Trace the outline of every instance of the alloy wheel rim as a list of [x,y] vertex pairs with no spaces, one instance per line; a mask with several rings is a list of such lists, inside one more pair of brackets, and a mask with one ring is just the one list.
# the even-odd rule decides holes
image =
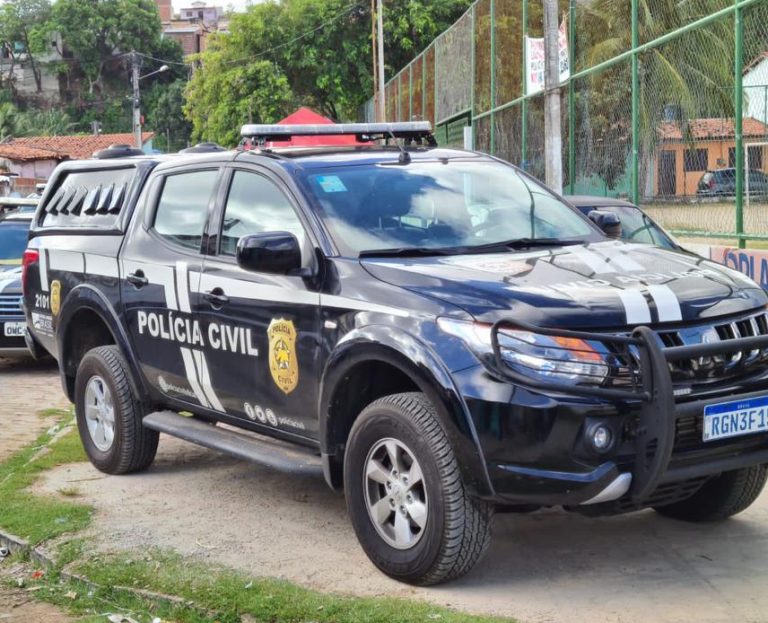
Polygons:
[[363,473],[366,505],[370,519],[379,535],[391,546],[400,550],[410,549],[418,543],[424,534],[428,517],[428,502],[423,473],[414,453],[401,441],[391,438],[379,440],[370,450],[365,461]]
[[85,421],[91,440],[98,450],[106,453],[112,446],[115,435],[115,418],[113,398],[108,386],[100,376],[93,376],[87,383],[85,394]]

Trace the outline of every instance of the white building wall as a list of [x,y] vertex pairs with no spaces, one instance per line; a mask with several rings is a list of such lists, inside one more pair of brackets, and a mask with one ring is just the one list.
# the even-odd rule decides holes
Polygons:
[[752,67],[749,71],[744,74],[743,82],[745,101],[744,105],[745,115],[756,119],[764,123],[768,123],[768,57],[766,57]]

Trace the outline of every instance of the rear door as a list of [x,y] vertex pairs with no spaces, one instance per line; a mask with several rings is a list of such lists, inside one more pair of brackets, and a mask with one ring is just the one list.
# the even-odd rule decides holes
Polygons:
[[320,359],[319,336],[319,296],[303,277],[270,274],[243,270],[237,265],[235,256],[238,240],[243,236],[259,232],[288,231],[300,241],[305,267],[313,264],[312,244],[295,199],[278,177],[266,169],[231,167],[228,172],[221,198],[220,216],[213,225],[211,252],[205,259],[200,285],[199,313],[209,344],[208,370],[216,396],[227,413],[240,419],[250,421],[253,427],[313,438],[317,435],[316,409]]
[[166,398],[189,405],[214,408],[201,379],[201,372],[205,343],[200,323],[192,314],[197,302],[205,231],[215,198],[220,171],[217,164],[202,170],[198,164],[195,169],[186,168],[174,169],[155,178],[148,195],[144,214],[138,214],[126,239],[121,258],[121,293],[126,326],[142,370],[149,383]]

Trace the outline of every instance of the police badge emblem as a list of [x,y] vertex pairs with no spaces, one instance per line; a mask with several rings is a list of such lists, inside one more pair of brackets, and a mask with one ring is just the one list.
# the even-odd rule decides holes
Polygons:
[[269,342],[269,364],[271,375],[275,384],[286,394],[290,393],[297,387],[299,376],[298,365],[295,347],[296,335],[295,327],[292,321],[281,318],[272,320],[267,331]]
[[50,287],[51,294],[50,295],[50,305],[51,311],[54,316],[58,315],[60,310],[61,296],[61,284],[59,280],[55,280],[51,282]]

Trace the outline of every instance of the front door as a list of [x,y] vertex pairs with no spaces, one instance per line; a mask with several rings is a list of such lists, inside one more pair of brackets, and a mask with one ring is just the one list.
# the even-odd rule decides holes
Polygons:
[[319,369],[319,294],[311,290],[303,277],[270,274],[243,270],[236,263],[237,241],[243,236],[260,232],[279,231],[294,233],[301,245],[306,266],[312,263],[311,244],[291,196],[277,178],[262,170],[233,168],[229,177],[226,197],[215,232],[212,255],[206,256],[200,283],[199,316],[203,321],[209,347],[207,351],[214,389],[226,413],[252,422],[253,426],[316,439],[318,428],[316,410]]
[[144,375],[150,384],[167,399],[193,406],[212,408],[201,373],[204,346],[202,333],[191,312],[198,304],[198,286],[202,268],[202,244],[210,207],[215,195],[219,173],[218,167],[206,170],[172,172],[159,179],[150,199],[154,207],[148,223],[137,216],[127,237],[121,257],[121,297],[130,339]]
[[663,196],[674,196],[676,193],[676,152],[667,150],[660,152],[659,157],[658,171],[659,189],[659,194]]

